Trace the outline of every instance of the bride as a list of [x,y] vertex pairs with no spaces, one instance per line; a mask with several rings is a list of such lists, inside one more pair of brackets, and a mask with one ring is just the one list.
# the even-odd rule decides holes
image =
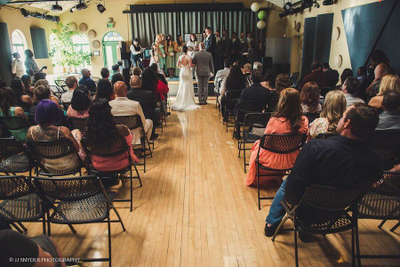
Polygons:
[[201,109],[201,107],[195,104],[195,97],[194,92],[192,67],[194,66],[192,63],[192,58],[187,54],[188,48],[185,44],[182,48],[183,54],[178,58],[177,66],[180,70],[180,82],[178,91],[175,102],[172,107],[173,110],[180,111],[185,111],[190,110]]

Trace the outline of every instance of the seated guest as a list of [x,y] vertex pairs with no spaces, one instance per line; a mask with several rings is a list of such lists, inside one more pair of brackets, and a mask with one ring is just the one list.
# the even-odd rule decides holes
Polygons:
[[73,96],[71,100],[71,104],[68,108],[67,113],[67,115],[70,119],[71,117],[76,118],[85,118],[89,117],[89,108],[91,100],[90,97],[90,92],[85,86],[81,85],[74,90]]
[[255,61],[253,64],[253,71],[255,69],[261,71],[262,73],[262,63],[258,61]]
[[318,84],[319,88],[326,87],[327,87],[327,79],[325,75],[322,71],[322,67],[320,63],[316,62],[313,62],[311,65],[311,74],[305,76],[302,82],[298,88],[301,91],[304,85],[308,82],[314,82]]
[[111,83],[113,87],[115,83],[119,81],[125,82],[125,81],[121,73],[116,73],[112,76]]
[[353,77],[353,72],[350,68],[346,68],[342,73],[340,77],[341,83],[343,86],[344,82],[348,79],[346,78]]
[[21,80],[22,79],[13,79],[11,82],[11,88],[14,92],[15,97],[17,106],[19,106],[23,108],[25,112],[28,112],[30,107],[34,104],[33,103],[31,97],[26,94],[25,95],[25,90],[24,85]]
[[31,100],[33,97],[33,93],[36,87],[32,86],[32,81],[30,76],[28,75],[23,75],[21,78],[22,83],[23,81],[25,92],[26,94],[31,97]]
[[40,85],[38,86],[37,86],[34,92],[34,106],[32,106],[29,110],[29,115],[35,115],[36,113],[38,103],[44,99],[48,99],[54,102],[57,106],[59,108],[60,116],[63,119],[59,122],[62,123],[59,125],[63,125],[66,123],[65,118],[64,112],[57,100],[54,100],[51,95],[50,89],[44,85]]
[[97,85],[97,91],[95,97],[95,99],[104,98],[108,100],[109,101],[114,100],[115,98],[114,92],[110,81],[107,79],[103,79],[99,81]]
[[290,85],[290,79],[288,75],[286,74],[279,74],[276,78],[275,85],[276,93],[278,96],[279,97],[280,92],[289,87]]
[[130,71],[128,68],[125,68],[124,70],[123,68],[122,75],[124,79],[124,81],[127,87],[128,91],[131,89],[130,84],[130,78],[131,80]]
[[368,105],[374,107],[379,110],[377,111],[382,111],[382,106],[383,96],[387,91],[394,90],[398,92],[400,92],[400,80],[399,76],[395,75],[387,75],[383,77],[381,81],[379,90],[378,94],[369,101]]
[[115,74],[120,73],[119,66],[118,64],[113,64],[111,68],[112,68],[112,73],[110,77],[112,80],[112,78]]
[[65,103],[70,103],[75,89],[78,87],[78,83],[77,79],[73,76],[68,76],[65,81],[68,88],[68,91],[62,94],[61,99],[62,102]]
[[[29,237],[25,235],[9,229],[0,230],[0,251],[2,252],[0,256],[0,261],[3,267],[22,266],[45,267],[51,266],[58,267],[62,267],[66,266],[65,262],[59,260],[63,258],[60,250],[51,237],[44,235],[33,237]],[[16,263],[17,260],[25,260],[28,262],[24,263],[20,262]],[[28,260],[34,260],[32,262]]]
[[379,122],[376,130],[400,130],[400,93],[394,90],[389,90],[383,95],[383,99],[382,104],[383,112],[379,116]]
[[[159,79],[158,81],[156,91],[154,93],[159,96],[159,100],[163,102],[163,100],[164,102],[169,91],[169,89],[168,85],[161,80]],[[159,78],[159,75],[157,77]]]
[[[35,116],[35,121],[39,124],[30,127],[27,133],[27,139],[30,140],[40,141],[64,139],[69,139],[72,143],[80,155],[83,160],[84,158],[84,154],[78,142],[81,140],[81,135],[80,131],[76,129],[71,132],[67,127],[55,125],[60,124],[61,119],[58,107],[55,103],[48,99],[45,99],[39,102]],[[54,159],[43,159],[40,163],[49,171],[74,171],[79,165],[79,157],[74,153],[72,153],[60,158]]]
[[142,86],[142,81],[140,77],[142,73],[142,71],[139,67],[135,67],[133,70],[133,74],[130,79],[130,83],[131,89],[135,89],[143,87]]
[[133,136],[133,140],[132,144],[140,144],[140,137],[145,134],[150,141],[153,125],[153,121],[149,119],[146,119],[143,112],[139,102],[131,100],[127,98],[127,88],[124,82],[118,81],[114,86],[114,90],[116,95],[116,99],[109,102],[109,103],[112,108],[111,112],[115,116],[129,116],[140,115],[144,132],[140,132],[139,129],[133,129],[132,132]]
[[230,70],[232,66],[232,63],[229,58],[224,61],[224,68],[220,70],[217,71],[214,81],[214,92],[219,93],[220,93],[220,86],[223,80],[229,76]]
[[36,73],[34,75],[34,81],[35,83],[40,80],[46,80],[46,73],[40,72]]
[[265,102],[266,105],[270,99],[270,91],[265,89],[261,84],[260,84],[263,78],[260,70],[253,70],[251,74],[251,80],[253,84],[252,85],[248,87],[243,89],[240,97],[238,101],[238,104],[244,101],[256,101]]
[[133,84],[131,84],[132,89],[129,91],[127,95],[128,99],[133,100],[139,102],[142,108],[145,117],[153,120],[153,114],[157,106],[157,103],[155,98],[154,97],[152,92],[148,90],[144,90],[140,87],[138,87]]
[[337,70],[335,70],[331,69],[329,63],[326,62],[322,63],[323,71],[323,72],[327,79],[327,87],[333,88],[334,87],[335,87],[339,80],[339,74]]
[[[378,94],[380,86],[382,79],[378,79],[372,86],[369,95],[371,98],[376,95]],[[395,71],[394,68],[390,67],[387,67],[384,72],[383,75],[383,77],[391,74],[395,75]]]
[[314,82],[307,82],[303,87],[300,94],[301,104],[303,114],[308,113],[313,114],[320,113],[322,109],[321,105],[319,102],[320,98],[319,89],[318,85]]
[[347,107],[349,107],[351,106],[355,103],[364,103],[364,100],[356,96],[360,86],[360,83],[358,79],[353,77],[348,77],[344,82],[342,86],[342,90],[346,99]]
[[96,91],[96,86],[95,82],[91,79],[91,71],[85,68],[81,70],[81,72],[83,77],[79,80],[79,85],[84,85],[91,93],[95,93]]
[[260,84],[264,87],[270,90],[275,90],[275,84],[277,76],[277,74],[275,70],[273,69],[269,69],[266,73],[264,77],[262,82]]
[[[287,88],[281,92],[276,112],[271,117],[265,130],[264,134],[299,134],[306,133],[308,129],[308,121],[307,117],[303,116],[300,103],[300,96],[298,91],[293,88]],[[299,150],[294,151],[287,154],[281,154],[275,153],[265,150],[260,151],[259,159],[261,164],[274,169],[284,169],[291,168],[295,162],[296,158],[299,153]],[[256,159],[260,141],[258,141],[253,145],[250,158],[249,169],[245,182],[247,186],[250,186],[257,183],[256,172]],[[260,183],[264,184],[269,181],[265,179],[277,179],[281,180],[285,173],[286,172],[270,172],[259,170],[263,174],[275,174],[275,176],[264,177],[260,177]]]
[[[133,138],[133,135],[125,125],[116,125],[111,111],[111,107],[106,99],[101,98],[93,101],[89,111],[89,115],[87,136],[88,139],[95,139],[105,141],[110,140],[114,140],[118,138],[123,138],[129,147],[129,154],[133,162],[139,162],[138,158],[134,154],[131,146]],[[91,160],[94,168],[100,171],[105,171],[110,172],[120,170],[129,166],[129,162],[128,153],[123,154],[110,157],[101,157],[94,155],[91,156]]]
[[[288,177],[281,185],[275,196],[266,219],[265,236],[272,236],[280,222],[285,214],[285,210],[281,203],[284,199],[291,206],[297,205],[309,186],[314,185],[323,185],[348,189],[368,187],[378,180],[382,177],[384,164],[382,157],[368,148],[365,141],[374,130],[378,122],[378,115],[375,109],[362,103],[357,103],[347,109],[338,124],[337,131],[340,135],[323,140],[314,139],[308,142],[302,149],[291,172]],[[337,219],[337,214],[316,209],[304,203],[301,208],[295,212],[299,219],[303,221],[320,223]]]
[[110,74],[108,68],[103,67],[101,70],[100,74],[101,74],[102,79],[106,79],[109,80]]
[[163,72],[161,71],[160,70],[158,64],[152,63],[154,64],[151,64],[149,68],[155,72],[159,80],[160,80],[165,84],[168,86],[168,83]]
[[[34,85],[35,89],[36,88],[39,86],[44,86],[49,89],[51,95],[50,99],[60,108],[61,108],[61,106],[57,97],[52,94],[51,88],[47,80],[43,79],[39,79],[41,80],[36,81]],[[36,101],[37,103],[40,101]]]
[[[0,88],[0,116],[8,117],[11,116],[18,116],[22,117],[27,120],[28,120],[27,116],[25,115],[24,110],[20,107],[16,105],[15,95],[13,90],[11,88],[7,87],[4,87]],[[26,141],[26,135],[28,128],[23,128],[25,129],[11,130],[10,131],[11,135],[16,139],[19,141]]]
[[319,134],[323,134],[338,135],[336,130],[338,123],[346,109],[346,99],[343,93],[339,90],[335,90],[327,93],[323,106],[322,112],[320,113],[320,117],[314,120],[309,126],[309,134],[308,132],[310,138],[315,138]]
[[243,67],[243,72],[246,77],[248,85],[249,86],[251,84],[250,77],[252,69],[252,65],[248,63],[246,63]]
[[236,65],[232,66],[231,70],[227,78],[223,79],[220,90],[221,95],[219,97],[221,105],[221,110],[223,115],[225,114],[224,110],[226,102],[226,93],[232,91],[241,91],[248,86],[246,77],[243,73],[240,67],[241,66]]
[[367,71],[367,70],[363,65],[361,68],[360,66],[357,70],[357,75],[356,77],[360,82],[361,85],[364,81],[366,77]]

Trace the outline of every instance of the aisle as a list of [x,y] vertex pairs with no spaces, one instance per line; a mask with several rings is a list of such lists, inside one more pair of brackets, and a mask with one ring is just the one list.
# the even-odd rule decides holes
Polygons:
[[[232,138],[232,132],[226,133],[211,98],[208,105],[201,110],[182,113],[174,112],[168,119],[164,132],[157,141],[154,157],[148,160],[148,172],[142,175],[143,187],[139,188],[136,180],[134,191],[134,212],[129,212],[128,203],[116,203],[128,231],[123,233],[119,224],[112,224],[113,266],[294,266],[293,232],[285,232],[277,237],[275,242],[264,236],[264,221],[271,201],[263,201],[263,209],[259,211],[257,205],[257,190],[244,186],[244,174],[242,164],[242,159],[238,159],[236,143]],[[333,235],[315,237],[313,242],[305,244],[299,241],[300,255],[301,266],[351,266],[351,232]],[[107,254],[107,224],[77,225],[78,237],[73,236],[66,226],[52,225],[54,239],[66,256],[71,257],[76,255],[103,256]],[[360,222],[361,248],[364,252],[400,253],[399,235],[387,231],[395,223],[389,222],[380,231],[377,227],[378,221],[372,220]],[[388,260],[362,261],[365,266],[371,265],[375,266],[394,265],[399,262]],[[41,223],[28,224],[30,237],[41,233]],[[89,266],[107,266],[107,264],[96,263]],[[285,228],[289,228],[292,223],[287,223]]]

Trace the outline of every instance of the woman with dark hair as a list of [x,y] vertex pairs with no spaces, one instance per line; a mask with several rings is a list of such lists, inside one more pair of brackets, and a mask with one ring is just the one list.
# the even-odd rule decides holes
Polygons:
[[319,103],[320,97],[319,88],[317,83],[313,82],[307,82],[303,87],[301,91],[300,96],[302,111],[304,114],[307,113],[313,114],[320,113],[322,110],[321,104]]
[[148,68],[142,73],[142,89],[145,90],[150,91],[154,93],[157,89],[158,82],[158,78],[156,74],[152,69]]
[[381,80],[384,75],[386,69],[390,67],[389,62],[390,64],[390,61],[384,53],[383,51],[379,50],[374,50],[371,54],[370,60],[371,64],[370,63],[370,68],[373,69],[374,74],[374,78],[368,87],[365,91],[365,94],[369,95],[375,83]]
[[71,100],[71,104],[68,109],[67,111],[67,115],[68,117],[81,118],[85,118],[89,117],[89,108],[91,100],[90,97],[90,93],[88,89],[83,85],[79,85],[74,91],[73,96]]
[[[302,115],[302,111],[300,103],[300,96],[298,91],[293,88],[287,88],[280,93],[279,101],[278,103],[276,112],[272,115],[265,130],[264,134],[275,134],[279,135],[284,134],[298,134],[307,133],[308,127],[308,119]],[[293,167],[300,150],[298,150],[285,154],[280,154],[261,149],[259,156],[260,163],[265,166],[275,169],[287,169]],[[246,185],[250,186],[256,183],[256,159],[259,148],[260,141],[257,141],[252,148],[249,165],[249,171],[245,181]],[[276,179],[280,182],[285,173],[285,172],[280,173],[264,171],[260,170],[262,174],[268,174],[266,173],[277,174],[274,176],[260,177],[260,183],[262,184],[267,182],[272,179]]]
[[341,83],[343,85],[345,81],[346,81],[348,77],[353,77],[353,71],[349,68],[345,68],[347,69],[344,69],[340,77]]
[[[30,127],[27,133],[27,140],[46,141],[62,139],[68,139],[71,141],[82,160],[85,158],[83,151],[80,146],[79,142],[81,139],[81,135],[80,131],[76,129],[71,132],[67,127],[61,126],[56,126],[62,119],[57,105],[49,99],[44,99],[38,104],[35,116],[35,121],[39,124]],[[55,159],[43,159],[41,163],[48,171],[71,171],[76,169],[79,165],[79,159],[77,153],[72,153],[61,158]]]
[[130,78],[131,78],[130,74],[130,70],[128,68],[124,68],[126,69],[123,69],[122,73],[124,81],[127,87],[128,92],[131,89],[130,84]]
[[175,63],[175,59],[174,42],[171,35],[167,35],[166,38],[166,50],[165,48],[166,56],[166,67],[169,78],[174,76]]
[[97,92],[95,96],[95,100],[96,99],[104,98],[110,101],[115,99],[115,95],[111,83],[108,79],[102,79],[98,82],[97,87]]
[[[175,61],[176,62],[178,62],[179,59],[182,55],[183,54],[182,49],[185,44],[185,43],[182,36],[179,33],[177,36],[176,42],[174,43]],[[179,77],[180,73],[180,67],[179,69],[175,63],[175,76]]]
[[158,102],[159,101],[164,101],[167,94],[168,94],[169,90],[168,84],[165,79],[164,74],[156,72],[158,71],[157,65],[156,64],[152,64],[149,68],[151,70],[155,73],[158,80],[156,90],[153,92],[156,94]]
[[111,81],[112,87],[116,82],[121,81],[125,82],[124,78],[121,73],[115,73],[112,77]]
[[131,131],[124,125],[116,125],[111,111],[111,107],[106,99],[102,98],[93,101],[89,111],[89,116],[87,136],[88,139],[93,139],[100,140],[103,142],[114,140],[118,138],[123,138],[126,142],[129,149],[129,153],[118,155],[111,157],[101,157],[93,155],[90,157],[94,168],[100,171],[108,171],[108,172],[120,170],[129,166],[129,160],[128,156],[130,156],[133,162],[139,162],[138,158],[134,154],[131,145],[133,138]]
[[290,80],[288,75],[286,74],[279,74],[276,78],[275,84],[276,92],[278,96],[279,99],[279,96],[280,92],[289,87]]
[[[13,116],[20,116],[28,120],[22,108],[16,105],[15,95],[13,90],[11,88],[7,87],[2,87],[4,88],[0,88],[0,116],[4,117]],[[28,128],[23,128],[25,129],[14,130],[10,130],[11,133],[14,138],[20,141],[26,141],[26,135]]]
[[34,59],[33,58],[34,54],[33,53],[30,49],[26,49],[28,50],[25,50],[25,57],[26,55],[25,63],[26,73],[31,76],[32,76],[36,75],[34,74],[40,72],[39,68],[36,63]]
[[273,69],[269,69],[266,73],[264,77],[264,81],[260,83],[262,86],[270,90],[275,90],[275,85],[277,74],[277,72]]
[[25,92],[26,94],[32,98],[33,98],[33,96],[35,88],[36,87],[32,86],[32,81],[30,76],[28,75],[23,75],[21,78],[22,83],[24,84]]
[[19,106],[23,108],[25,112],[29,112],[30,107],[34,104],[33,103],[31,97],[25,94],[25,89],[24,85],[21,80],[22,79],[13,79],[11,82],[11,87],[13,90],[15,95],[16,101],[17,106]]

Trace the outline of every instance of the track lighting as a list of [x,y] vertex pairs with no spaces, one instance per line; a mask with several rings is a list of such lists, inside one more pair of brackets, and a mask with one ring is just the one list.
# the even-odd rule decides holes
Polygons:
[[87,8],[87,7],[86,3],[82,0],[80,0],[78,4],[76,5],[76,9],[79,11]]
[[338,2],[336,1],[338,0],[324,0],[323,3],[323,5],[332,5]]
[[59,5],[58,2],[57,0],[55,4],[51,6],[51,10],[54,11],[62,12],[61,11],[63,10],[62,6]]
[[26,18],[32,17],[35,18],[47,20],[54,22],[58,22],[60,21],[60,17],[56,16],[47,15],[42,13],[36,12],[30,12],[25,9],[21,8],[23,9],[20,9],[21,14]]

